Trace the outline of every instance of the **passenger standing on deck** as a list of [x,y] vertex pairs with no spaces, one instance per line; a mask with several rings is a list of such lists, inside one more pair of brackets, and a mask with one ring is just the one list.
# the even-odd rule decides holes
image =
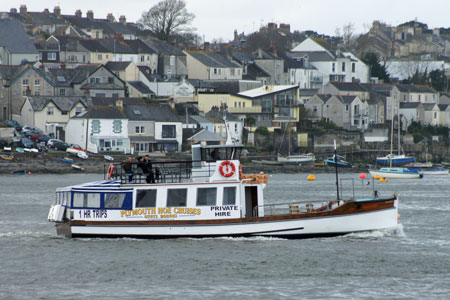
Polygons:
[[125,172],[126,175],[128,175],[129,182],[132,182],[133,178],[133,173],[134,175],[133,168],[133,164],[132,157],[128,157],[126,161],[122,163],[122,167]]
[[146,179],[147,183],[155,183],[155,178],[153,170],[151,161],[149,155],[145,155],[144,160],[144,165],[146,168],[147,169],[146,172],[144,170],[144,173],[146,173],[148,174]]

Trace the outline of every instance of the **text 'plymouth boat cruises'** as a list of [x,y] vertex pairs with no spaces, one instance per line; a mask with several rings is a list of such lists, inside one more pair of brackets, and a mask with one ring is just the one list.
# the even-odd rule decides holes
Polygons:
[[268,204],[264,202],[263,193],[268,181],[267,174],[243,174],[239,160],[242,146],[236,145],[206,146],[192,145],[192,161],[172,162],[133,163],[133,170],[123,164],[112,163],[105,174],[106,180],[61,188],[56,190],[56,203],[51,206],[48,217],[49,221],[55,222],[57,233],[69,237],[125,237],[148,238],[244,236],[265,236],[289,238],[298,238],[322,236],[333,236],[356,232],[392,228],[397,227],[398,205],[397,195],[381,199],[374,194],[368,198],[343,200],[338,198],[328,202],[321,201],[315,202],[298,200],[294,203]]

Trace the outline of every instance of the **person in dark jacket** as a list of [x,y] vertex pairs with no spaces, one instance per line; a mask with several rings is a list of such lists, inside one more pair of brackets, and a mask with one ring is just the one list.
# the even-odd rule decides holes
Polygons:
[[122,167],[125,172],[126,175],[128,175],[129,182],[132,182],[134,173],[133,172],[133,164],[132,157],[128,157],[126,161],[122,163]]

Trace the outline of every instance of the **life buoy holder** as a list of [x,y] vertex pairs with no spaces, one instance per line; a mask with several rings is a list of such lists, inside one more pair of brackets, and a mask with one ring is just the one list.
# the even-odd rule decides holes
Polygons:
[[107,173],[107,179],[111,179],[113,174],[114,169],[114,165],[112,162],[109,166]]
[[230,177],[234,175],[236,170],[235,166],[233,162],[227,160],[222,162],[219,167],[220,174],[224,177]]

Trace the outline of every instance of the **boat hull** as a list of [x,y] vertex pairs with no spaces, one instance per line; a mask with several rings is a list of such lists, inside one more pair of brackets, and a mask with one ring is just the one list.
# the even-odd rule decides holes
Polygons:
[[[394,166],[398,166],[415,163],[415,159],[412,157],[403,157],[401,158],[392,158],[392,162],[391,164]],[[390,164],[391,159],[388,157],[383,157],[381,158],[377,158],[376,160],[376,164],[383,165],[390,165]]]
[[388,199],[369,199],[362,201],[350,201],[332,210],[327,211],[263,217],[257,218],[219,220],[187,221],[66,221],[56,224],[57,234],[71,237],[108,237],[161,238],[193,237],[250,236],[260,236],[290,238],[304,238],[324,236],[334,236],[357,232],[393,228],[397,226],[398,211],[396,198]]
[[400,173],[383,171],[375,170],[369,170],[369,172],[373,177],[377,176],[390,179],[419,179],[423,177],[423,174],[418,172]]

